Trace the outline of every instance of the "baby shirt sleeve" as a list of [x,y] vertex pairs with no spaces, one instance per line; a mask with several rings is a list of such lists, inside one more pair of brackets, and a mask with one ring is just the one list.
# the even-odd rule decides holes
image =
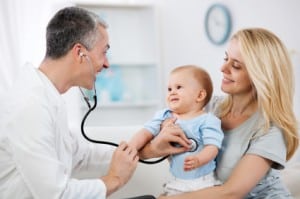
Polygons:
[[163,110],[157,111],[153,118],[144,124],[144,128],[151,132],[154,135],[152,136],[156,136],[160,131],[161,125],[164,120],[169,117],[171,117],[171,112],[169,110],[165,109]]
[[203,141],[204,145],[214,145],[218,147],[220,149],[222,145],[222,143],[224,136],[223,132],[221,128],[221,121],[217,117],[210,113],[209,114],[208,112],[207,117],[202,128],[202,133]]

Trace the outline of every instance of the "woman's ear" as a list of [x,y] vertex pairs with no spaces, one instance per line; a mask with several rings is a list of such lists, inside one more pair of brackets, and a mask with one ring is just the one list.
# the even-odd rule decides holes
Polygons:
[[206,98],[207,94],[205,89],[201,89],[199,93],[198,98],[197,97],[196,102],[201,102]]

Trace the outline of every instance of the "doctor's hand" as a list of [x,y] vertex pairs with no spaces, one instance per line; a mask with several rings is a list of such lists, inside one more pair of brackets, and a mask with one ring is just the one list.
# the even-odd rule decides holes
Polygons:
[[120,188],[128,182],[128,181],[132,176],[137,166],[137,165],[139,158],[137,155],[137,150],[129,146],[126,142],[121,142],[114,152],[112,158],[109,169],[107,175],[101,178],[105,184],[107,189],[107,196],[114,192]]
[[[139,155],[142,159],[155,158],[165,156],[172,154],[176,154],[188,151],[190,150],[190,142],[185,135],[185,134],[181,128],[176,124],[175,123],[176,119],[172,118],[167,121],[165,121],[162,125],[160,133],[149,143],[141,150]],[[175,145],[171,143],[176,143],[176,145]]]

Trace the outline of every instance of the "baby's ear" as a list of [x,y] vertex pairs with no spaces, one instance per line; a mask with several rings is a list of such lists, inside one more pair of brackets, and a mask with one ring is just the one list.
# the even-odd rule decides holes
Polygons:
[[196,100],[197,102],[201,102],[201,101],[205,100],[205,99],[207,95],[206,91],[207,90],[204,89],[200,90],[198,97]]

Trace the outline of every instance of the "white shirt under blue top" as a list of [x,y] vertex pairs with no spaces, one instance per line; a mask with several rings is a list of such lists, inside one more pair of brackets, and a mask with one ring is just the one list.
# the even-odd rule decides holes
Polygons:
[[[187,152],[171,156],[170,161],[170,171],[174,177],[182,179],[195,179],[213,172],[216,167],[215,159],[202,166],[196,169],[189,171],[184,171],[184,160],[187,156],[198,153],[202,150],[205,145],[214,145],[219,148],[221,148],[223,137],[223,133],[221,129],[221,121],[217,117],[210,113],[204,113],[194,118],[185,120],[179,119],[176,120],[176,124],[179,124],[182,129],[185,133],[188,138],[192,138],[197,141],[198,147],[194,152]],[[172,118],[172,111],[168,109],[163,109],[165,110],[158,111],[155,115],[151,120],[144,124],[144,128],[151,132],[155,137],[160,131],[160,126],[163,121],[168,118]]]

